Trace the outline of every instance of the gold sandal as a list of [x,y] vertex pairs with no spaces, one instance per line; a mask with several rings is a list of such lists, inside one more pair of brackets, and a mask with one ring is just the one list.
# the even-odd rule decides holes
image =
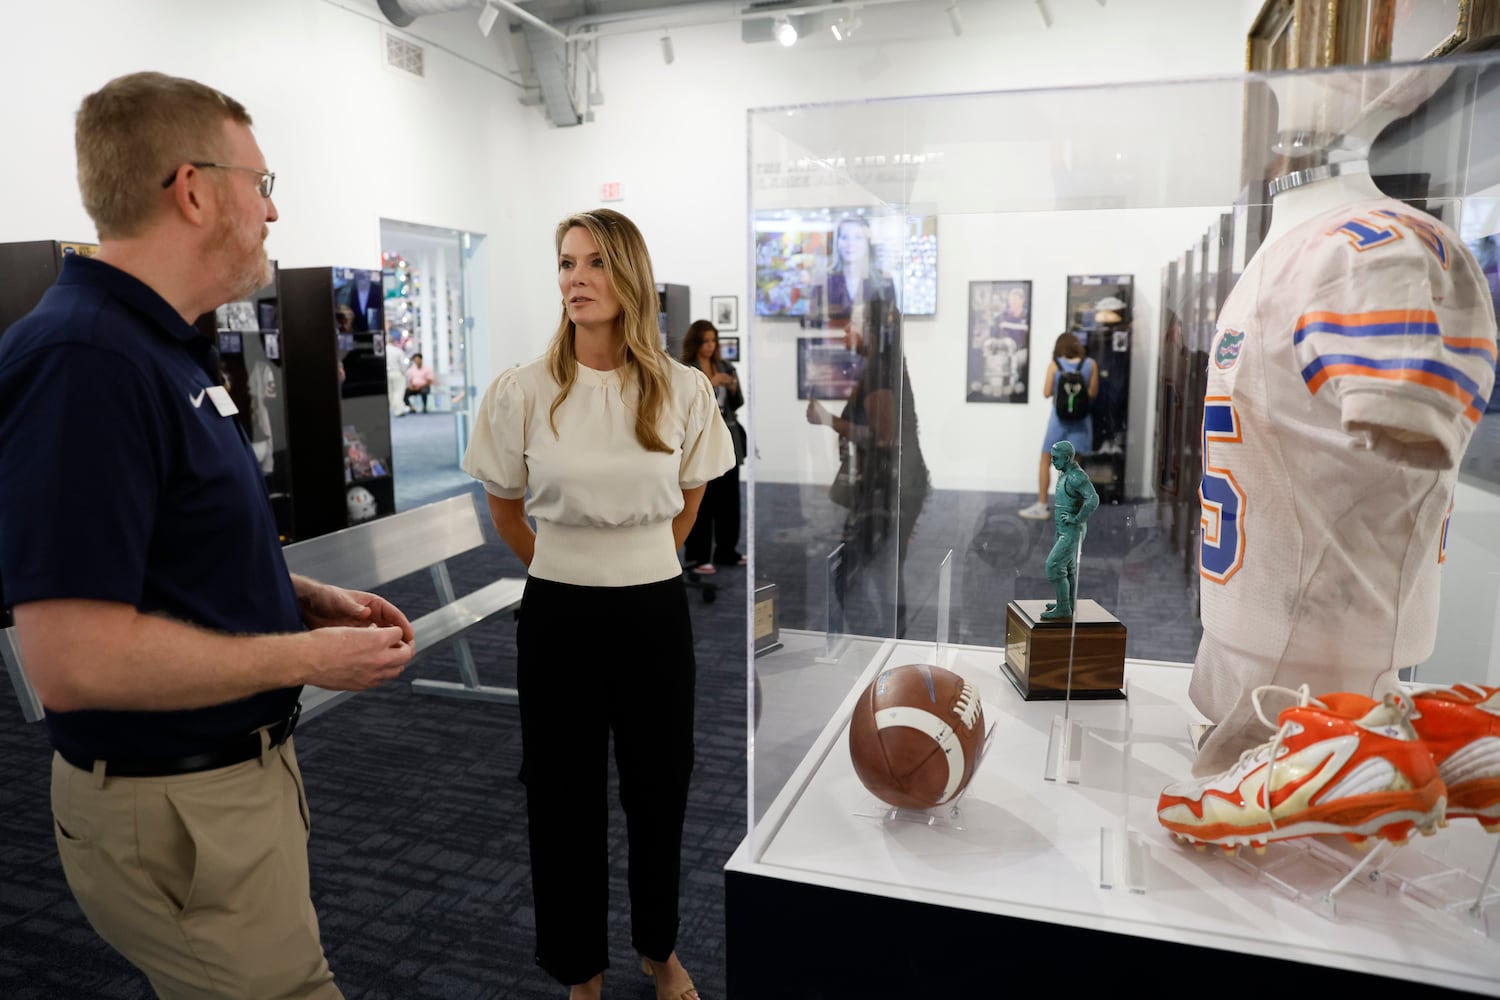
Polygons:
[[[663,996],[658,986],[657,993],[658,1000],[703,1000],[689,977],[687,986],[674,997]],[[655,979],[655,973],[651,966],[650,962],[645,956],[641,956],[641,970],[649,978]]]

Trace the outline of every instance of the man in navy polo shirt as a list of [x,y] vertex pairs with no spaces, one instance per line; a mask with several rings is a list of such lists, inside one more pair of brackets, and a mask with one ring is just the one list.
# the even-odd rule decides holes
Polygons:
[[301,684],[357,691],[399,675],[413,653],[411,625],[398,609],[376,596],[289,575],[257,461],[222,382],[216,349],[190,324],[198,316],[269,281],[264,239],[276,215],[269,172],[241,104],[199,83],[145,72],[116,79],[85,99],[75,120],[79,183],[102,248],[96,258],[68,257],[55,287],[0,340],[0,568],[26,668],[45,707],[53,747],[52,800],[60,857],[70,887],[95,930],[145,973],[161,997],[337,997],[309,895],[306,801],[291,738]]

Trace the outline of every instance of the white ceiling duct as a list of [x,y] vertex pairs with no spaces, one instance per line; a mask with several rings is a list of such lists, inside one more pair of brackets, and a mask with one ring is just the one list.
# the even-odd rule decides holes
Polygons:
[[446,13],[469,8],[477,8],[485,5],[484,0],[378,0],[378,5],[381,11],[390,22],[398,27],[409,27],[417,17],[431,14]]

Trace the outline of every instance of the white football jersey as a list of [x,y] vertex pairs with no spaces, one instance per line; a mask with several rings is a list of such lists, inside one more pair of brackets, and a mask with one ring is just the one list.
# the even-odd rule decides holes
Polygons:
[[1485,276],[1455,233],[1436,219],[1396,201],[1382,199],[1348,205],[1306,221],[1258,253],[1224,304],[1210,347],[1205,398],[1200,563],[1204,643],[1270,668],[1280,680],[1369,676],[1418,663],[1432,653],[1438,617],[1439,566],[1458,465],[1493,388],[1497,325]]

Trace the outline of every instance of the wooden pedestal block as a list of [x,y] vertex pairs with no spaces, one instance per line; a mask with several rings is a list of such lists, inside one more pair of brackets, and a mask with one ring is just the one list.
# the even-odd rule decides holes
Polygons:
[[1074,618],[1048,622],[1039,618],[1049,602],[1040,600],[1010,601],[1006,613],[1005,672],[1025,700],[1059,700],[1068,696],[1070,653],[1072,660],[1071,696],[1076,699],[1123,698],[1126,626],[1092,599],[1079,601]]
[[779,638],[779,600],[777,587],[773,584],[765,584],[756,588],[754,595],[754,654],[758,656],[780,649],[782,644]]

